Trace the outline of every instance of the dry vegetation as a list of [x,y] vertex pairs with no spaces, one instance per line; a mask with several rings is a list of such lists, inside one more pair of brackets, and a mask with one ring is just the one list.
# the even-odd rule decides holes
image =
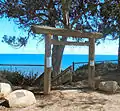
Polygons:
[[[74,82],[70,83],[72,84],[61,85],[56,87],[52,87],[52,91],[51,91],[50,95],[43,95],[43,93],[38,90],[35,90],[35,88],[29,90],[33,91],[36,97],[37,101],[38,102],[34,105],[24,108],[7,108],[2,106],[0,107],[0,111],[115,111],[113,110],[118,111],[120,110],[120,93],[113,94],[109,94],[98,91],[94,91],[88,88],[87,77],[87,76],[82,73],[87,73],[87,68],[85,67],[83,68],[83,67],[76,71],[76,78],[74,74]],[[100,74],[97,76],[100,76],[107,79],[113,79],[119,81],[120,84],[120,73],[117,69],[116,71],[116,65],[110,64],[100,64],[96,66],[96,74]],[[83,69],[84,69],[85,70],[80,70]]]

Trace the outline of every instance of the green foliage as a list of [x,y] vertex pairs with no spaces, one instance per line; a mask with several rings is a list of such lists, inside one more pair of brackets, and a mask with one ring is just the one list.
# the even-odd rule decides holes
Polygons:
[[38,73],[30,72],[28,74],[24,74],[23,85],[32,86],[34,82],[38,76]]
[[16,71],[15,73],[13,70],[13,72],[6,70],[2,70],[4,71],[1,71],[0,70],[1,74],[5,75],[5,79],[6,79],[14,85],[20,85],[23,80],[24,77],[23,76],[21,73]]
[[[62,8],[66,8],[64,10],[69,11],[69,28],[80,30],[84,32],[85,31],[94,32],[98,32],[98,28],[97,24],[99,24],[98,10],[98,6],[99,2],[98,0],[90,1],[92,0],[84,0],[86,1],[80,0],[70,0],[72,1],[63,0],[63,5],[61,1],[61,0],[19,0],[11,0],[13,1],[5,0],[0,0],[0,16],[2,17],[6,17],[14,20],[15,23],[21,28],[28,31],[31,35],[32,33],[30,29],[30,26],[35,24],[39,25],[43,25],[55,27],[63,27],[66,25],[64,19],[65,21],[65,17],[63,13]],[[19,39],[10,39],[13,37],[7,37],[9,38],[4,37],[4,41],[9,44],[17,46],[16,43],[20,46],[25,46],[29,37],[22,37],[22,41],[20,36]],[[8,39],[12,40],[14,41],[13,42],[8,40]],[[14,40],[18,41],[19,42],[15,42]],[[24,38],[26,40],[23,40]],[[23,43],[21,42],[23,41]],[[21,44],[23,45],[19,45]]]
[[38,77],[38,73],[29,72],[25,73],[27,72],[13,71],[3,70],[1,71],[0,72],[1,74],[5,76],[4,79],[5,79],[11,83],[12,85],[19,86],[27,86],[25,85],[29,86],[32,86],[32,84],[37,77]]
[[[113,71],[117,71],[117,64],[116,63],[108,62],[104,62],[102,63],[96,63],[95,66],[95,74],[96,78],[98,76],[104,75],[107,75]],[[73,76],[74,80],[77,81],[85,79],[88,79],[88,64],[78,67],[75,71],[75,74]]]
[[[30,32],[31,34],[30,26],[34,24],[40,25],[44,25],[56,27],[64,27],[65,23],[62,8],[67,11],[68,9],[69,13],[69,27],[70,25],[72,29],[82,30],[81,31],[97,32],[101,32],[104,34],[104,38],[105,37],[111,34],[113,38],[116,39],[119,37],[120,33],[120,25],[119,27],[120,19],[120,5],[119,0],[104,0],[104,2],[100,2],[99,0],[84,0],[86,1],[80,0],[73,0],[69,1],[65,0],[49,0],[51,1],[45,0],[30,0],[32,1],[27,0],[23,1],[24,0],[11,0],[13,1],[5,0],[1,0],[0,3],[0,16],[2,17],[6,17],[14,19],[15,23],[21,28]],[[9,44],[17,46],[16,43],[19,44],[23,42],[23,47],[27,42],[28,38],[24,37],[17,39],[12,39],[13,41],[15,40],[19,42],[13,42],[13,43],[4,37],[5,42]],[[13,37],[9,37],[11,41],[11,39]]]
[[100,14],[102,15],[100,15],[102,19],[102,31],[106,37],[106,35],[112,35],[112,38],[115,39],[119,38],[120,34],[120,25],[119,27],[120,21],[120,1],[118,0],[111,0],[107,1],[109,0],[104,0],[104,4],[103,2],[100,6],[101,6],[100,10],[101,12]]

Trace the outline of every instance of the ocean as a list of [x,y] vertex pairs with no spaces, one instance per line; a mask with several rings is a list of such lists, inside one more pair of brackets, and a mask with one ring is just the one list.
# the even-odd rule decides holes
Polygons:
[[[44,54],[0,54],[0,64],[32,64],[39,65],[44,65]],[[88,55],[73,55],[67,54],[69,55],[63,55],[61,67],[62,71],[63,70],[69,66],[72,65],[73,62],[88,62]],[[16,71],[27,72],[31,71],[31,72],[40,74],[44,71],[44,67],[42,66],[3,66],[1,65],[0,68],[2,70],[6,69],[12,71]],[[117,55],[96,55],[95,58],[96,61],[113,60],[117,60],[118,59]],[[79,63],[76,67],[76,68],[79,67],[80,64]]]

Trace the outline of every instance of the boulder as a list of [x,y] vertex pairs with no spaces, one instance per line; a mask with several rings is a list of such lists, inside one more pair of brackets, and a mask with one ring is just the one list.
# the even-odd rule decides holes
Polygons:
[[115,81],[103,81],[99,83],[99,90],[111,93],[115,93],[119,88],[119,86],[117,82]]
[[32,105],[36,103],[36,101],[35,97],[33,93],[27,90],[18,90],[14,91],[7,96],[6,99],[8,100],[10,108],[11,107],[26,107]]
[[2,95],[6,96],[13,91],[12,90],[12,89],[10,84],[6,83],[0,83],[0,94],[4,94]]

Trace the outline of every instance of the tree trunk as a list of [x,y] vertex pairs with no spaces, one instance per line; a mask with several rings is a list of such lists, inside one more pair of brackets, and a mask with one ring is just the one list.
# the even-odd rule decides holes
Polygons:
[[119,36],[119,40],[118,53],[118,68],[120,71],[120,38]]
[[[61,65],[61,61],[62,59],[63,53],[65,46],[59,45],[53,45],[52,54],[52,62],[53,70],[52,77],[57,76],[55,75],[59,74]],[[71,0],[70,1],[70,2],[65,2],[67,1],[62,0],[62,4],[63,16],[63,20],[64,28],[69,28],[69,12],[70,4],[71,6]],[[61,41],[67,41],[67,37],[62,37]],[[58,37],[53,36],[53,39],[57,39],[58,41]],[[66,8],[67,6],[67,10]]]
[[[60,73],[61,62],[63,54],[63,53],[65,46],[61,45],[63,46],[59,45],[53,45],[52,52],[52,62],[53,70],[52,77],[53,77]],[[68,38],[63,38],[62,41],[66,41],[67,39]]]

